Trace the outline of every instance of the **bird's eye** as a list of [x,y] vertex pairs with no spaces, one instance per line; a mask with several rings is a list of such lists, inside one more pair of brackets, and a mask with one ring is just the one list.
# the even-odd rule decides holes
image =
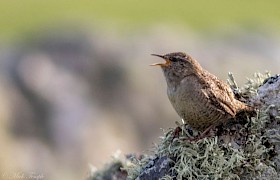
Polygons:
[[178,58],[176,57],[172,57],[171,56],[170,61],[174,62],[178,61]]
[[175,57],[171,57],[169,60],[173,62],[180,62],[185,61],[185,59],[179,56],[173,56]]

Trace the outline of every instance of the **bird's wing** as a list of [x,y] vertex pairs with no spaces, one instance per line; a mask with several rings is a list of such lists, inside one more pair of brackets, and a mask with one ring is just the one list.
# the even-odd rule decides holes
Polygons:
[[219,80],[214,76],[209,75],[211,76],[211,81],[209,81],[205,82],[205,87],[203,90],[204,94],[208,97],[211,104],[215,106],[217,109],[227,113],[233,117],[234,117],[236,113],[236,109],[234,105],[235,101],[233,93],[231,91],[230,87],[226,84]]

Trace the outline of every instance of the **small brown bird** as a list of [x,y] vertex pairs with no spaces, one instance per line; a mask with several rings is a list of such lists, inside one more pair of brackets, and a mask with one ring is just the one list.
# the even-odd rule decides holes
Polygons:
[[202,68],[198,62],[189,55],[182,52],[176,52],[163,55],[151,54],[164,59],[165,63],[156,63],[151,66],[159,66],[162,68],[167,84],[167,93],[170,101],[176,111],[181,118],[194,129],[203,132],[198,138],[199,139],[204,137],[210,129],[229,119],[234,118],[237,113],[241,111],[245,111],[253,109],[242,102],[235,99],[233,92],[228,84],[218,79],[218,78]]

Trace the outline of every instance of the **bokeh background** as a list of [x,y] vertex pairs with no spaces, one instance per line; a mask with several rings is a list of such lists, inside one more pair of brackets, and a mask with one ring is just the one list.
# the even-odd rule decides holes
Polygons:
[[177,51],[187,52],[197,59],[201,65],[225,81],[229,71],[233,72],[240,86],[255,72],[269,71],[273,74],[279,73],[280,57],[280,1],[226,1],[218,0],[208,1],[204,0],[200,1],[123,0],[107,1],[101,0],[61,1],[49,0],[14,0],[12,1],[0,1],[0,141],[0,179],[14,178],[16,173],[44,175],[44,179],[85,179],[90,165],[101,167],[119,148],[123,154],[134,153],[149,153],[148,149],[158,142],[158,138],[162,133],[161,128],[166,129],[175,126],[175,121],[181,121],[167,99],[165,81],[159,68],[148,66],[160,60],[149,55],[153,53],[162,54]]

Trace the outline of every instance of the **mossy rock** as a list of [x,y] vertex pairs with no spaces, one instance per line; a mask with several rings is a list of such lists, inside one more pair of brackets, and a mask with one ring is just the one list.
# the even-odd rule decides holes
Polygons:
[[280,179],[279,173],[280,167],[280,132],[279,115],[280,101],[278,101],[280,82],[280,78],[278,75],[270,77],[268,73],[264,75],[260,74],[255,74],[254,78],[249,80],[242,88],[239,89],[231,73],[229,82],[237,98],[257,107],[256,113],[252,115],[245,114],[238,116],[233,120],[216,127],[212,135],[195,142],[186,141],[185,137],[194,135],[198,132],[194,132],[185,124],[180,125],[175,129],[170,129],[164,132],[163,137],[160,137],[160,143],[154,149],[154,154],[140,158],[133,157],[122,162],[121,168],[127,173],[126,179],[197,179],[265,179]]

